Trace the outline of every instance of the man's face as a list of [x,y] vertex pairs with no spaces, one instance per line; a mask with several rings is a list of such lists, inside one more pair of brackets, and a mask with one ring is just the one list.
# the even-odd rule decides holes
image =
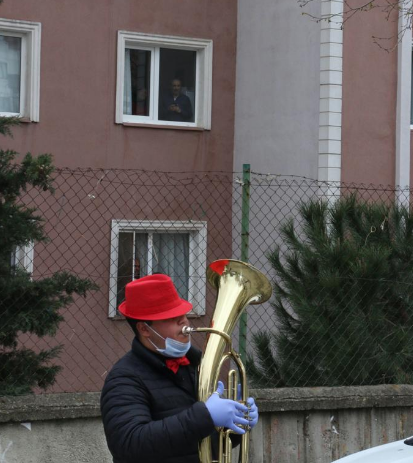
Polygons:
[[[158,333],[165,339],[168,337],[184,343],[189,342],[189,337],[182,334],[182,328],[189,325],[189,323],[186,314],[181,316],[167,319],[163,320],[159,320],[153,321],[150,327]],[[149,338],[158,348],[165,349],[165,341],[150,329],[146,332],[145,337],[149,337]]]
[[179,95],[181,91],[181,82],[178,80],[173,80],[172,83],[172,92],[174,97],[179,96]]

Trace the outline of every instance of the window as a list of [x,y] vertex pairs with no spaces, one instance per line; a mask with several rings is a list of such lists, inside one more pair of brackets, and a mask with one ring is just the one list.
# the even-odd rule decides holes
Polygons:
[[17,246],[11,256],[11,263],[12,267],[19,267],[26,270],[28,273],[33,274],[34,248],[34,243],[31,243],[25,246]]
[[211,40],[192,39],[164,36],[156,36],[120,31],[118,35],[118,57],[116,119],[116,123],[131,123],[169,126],[196,127],[210,129],[211,123],[212,44]]
[[39,121],[39,99],[40,77],[40,35],[41,27],[40,23],[0,19],[0,116],[19,116],[34,121]]
[[112,220],[109,302],[109,317],[117,316],[117,308],[124,299],[124,293],[126,284],[135,279],[155,273],[165,273],[171,277],[181,297],[193,303],[193,313],[197,315],[205,314],[205,283],[206,261],[206,222],[135,221]]

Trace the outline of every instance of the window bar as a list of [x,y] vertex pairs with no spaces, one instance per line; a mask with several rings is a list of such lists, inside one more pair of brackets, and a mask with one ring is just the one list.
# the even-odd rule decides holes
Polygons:
[[147,274],[150,275],[153,273],[153,233],[148,233],[148,265]]
[[135,268],[136,250],[136,234],[137,233],[133,232],[133,236],[132,255],[132,281],[135,280]]

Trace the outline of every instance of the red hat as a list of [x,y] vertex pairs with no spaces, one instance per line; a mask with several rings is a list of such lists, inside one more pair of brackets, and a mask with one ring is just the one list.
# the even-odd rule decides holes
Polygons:
[[130,318],[141,320],[161,320],[175,317],[183,315],[189,312],[192,308],[192,304],[185,300],[180,298],[170,277],[162,274],[157,274],[144,277],[133,281],[127,284],[125,288],[125,300],[118,308],[123,315]]

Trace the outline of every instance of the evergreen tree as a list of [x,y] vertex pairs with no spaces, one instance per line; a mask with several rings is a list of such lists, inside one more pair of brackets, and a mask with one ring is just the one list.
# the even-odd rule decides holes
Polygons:
[[255,385],[267,387],[367,385],[397,383],[413,383],[413,215],[405,207],[383,202],[374,204],[357,200],[355,195],[342,198],[332,205],[326,202],[312,201],[300,207],[301,224],[290,220],[281,226],[281,236],[287,249],[283,254],[277,245],[268,257],[275,271],[275,299],[273,303],[276,327],[273,332],[261,332],[255,335],[253,341],[256,361],[251,354],[246,365]]
[[[20,164],[16,163],[17,152],[0,149],[0,333],[0,395],[14,395],[28,393],[35,387],[46,388],[53,384],[60,367],[49,363],[59,354],[60,347],[35,352],[24,347],[18,349],[18,336],[23,333],[32,333],[39,337],[55,335],[59,324],[63,319],[59,310],[71,303],[75,294],[85,296],[87,291],[98,288],[91,281],[79,278],[66,272],[58,272],[50,277],[41,279],[33,278],[27,271],[16,264],[12,258],[17,248],[33,242],[46,241],[41,217],[35,213],[35,209],[25,206],[19,199],[29,186],[45,191],[53,192],[52,181],[53,166],[51,156],[45,153],[35,158],[28,152]],[[0,134],[11,135],[11,127],[19,123],[18,119],[0,117]]]

